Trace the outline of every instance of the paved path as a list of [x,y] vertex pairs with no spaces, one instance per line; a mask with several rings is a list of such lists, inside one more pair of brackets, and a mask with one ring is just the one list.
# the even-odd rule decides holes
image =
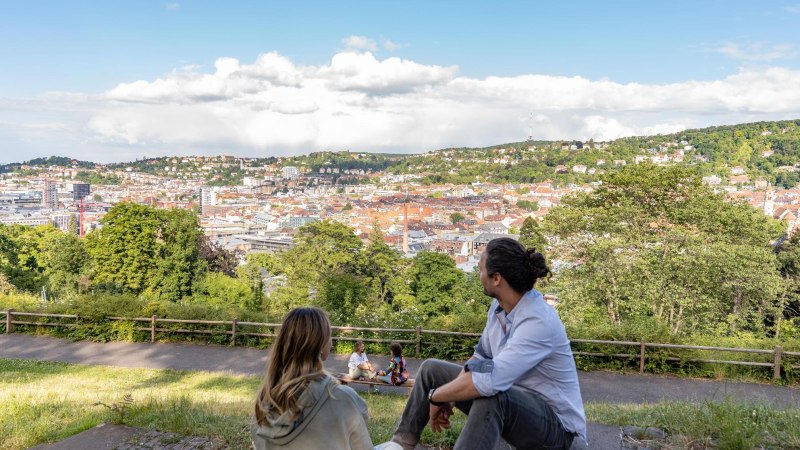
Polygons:
[[[267,350],[237,347],[175,343],[135,343],[113,342],[109,343],[75,342],[55,338],[20,334],[0,334],[0,357],[68,362],[82,364],[146,368],[227,372],[235,374],[260,375],[264,373]],[[698,402],[723,400],[727,397],[740,401],[770,404],[774,407],[795,406],[800,405],[800,388],[779,386],[757,383],[703,380],[664,376],[631,374],[603,371],[579,372],[580,383],[584,402],[625,403],[653,403],[662,400],[674,400]],[[332,371],[345,372],[349,355],[332,355],[326,362],[326,368]],[[412,374],[416,373],[422,360],[406,358]],[[373,355],[369,356],[375,365],[382,366],[388,362],[388,357]]]
[[[259,375],[264,372],[267,350],[236,347],[174,343],[111,343],[75,342],[49,337],[14,334],[0,335],[0,358],[14,358],[127,367],[225,372],[234,374]],[[664,400],[679,400],[695,402],[718,401],[731,398],[737,401],[763,403],[776,407],[797,406],[800,402],[800,389],[763,384],[726,381],[711,381],[671,377],[594,371],[596,372],[578,372],[584,403],[643,403]],[[589,423],[589,436],[592,450],[616,450],[620,448],[619,427]],[[345,372],[349,355],[331,355],[325,365],[329,371]],[[81,438],[75,437],[75,442],[57,449],[86,449]],[[422,360],[406,358],[411,372],[416,373]],[[374,355],[369,358],[377,365],[384,366],[389,358]],[[102,436],[111,432],[110,426],[108,430],[92,431],[102,434],[88,438],[102,440]],[[383,390],[398,390],[398,388],[386,386]],[[365,389],[360,385],[355,385],[355,389]]]

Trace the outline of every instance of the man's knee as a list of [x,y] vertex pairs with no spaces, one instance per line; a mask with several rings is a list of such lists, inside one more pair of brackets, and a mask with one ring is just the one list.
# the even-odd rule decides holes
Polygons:
[[421,365],[419,369],[419,374],[417,378],[423,377],[431,375],[435,376],[445,371],[450,363],[436,359],[426,359]]

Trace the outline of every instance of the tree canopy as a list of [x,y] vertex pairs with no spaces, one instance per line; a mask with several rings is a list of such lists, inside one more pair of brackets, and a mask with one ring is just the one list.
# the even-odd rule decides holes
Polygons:
[[567,265],[557,277],[557,288],[565,310],[573,311],[584,320],[604,320],[614,325],[646,319],[667,327],[674,333],[695,332],[732,333],[742,329],[763,330],[767,323],[762,318],[782,314],[780,299],[783,287],[772,245],[782,233],[783,225],[746,204],[728,201],[705,185],[696,171],[681,166],[662,167],[645,164],[629,167],[617,173],[607,175],[597,190],[565,198],[561,206],[551,210],[545,220],[546,233],[555,237],[554,256]]

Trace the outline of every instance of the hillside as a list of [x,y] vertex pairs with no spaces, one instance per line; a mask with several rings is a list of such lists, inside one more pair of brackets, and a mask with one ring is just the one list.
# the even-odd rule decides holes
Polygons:
[[[442,183],[501,182],[524,183],[552,180],[556,185],[579,184],[597,181],[601,174],[616,170],[623,165],[647,161],[662,165],[674,164],[693,165],[705,176],[714,175],[735,185],[739,180],[730,176],[746,175],[750,181],[761,179],[773,185],[790,187],[800,183],[800,120],[752,123],[687,130],[673,134],[622,138],[608,142],[550,141],[528,141],[509,143],[480,148],[448,148],[435,150],[422,154],[389,154],[342,151],[315,152],[305,155],[290,157],[241,158],[231,156],[199,157],[161,157],[103,166],[107,170],[129,170],[170,177],[178,173],[184,177],[205,178],[210,185],[233,185],[242,183],[243,178],[266,167],[298,166],[303,173],[332,177],[339,184],[375,182],[374,174],[379,172],[419,175],[423,183]],[[96,169],[96,164],[63,157],[49,157],[0,166],[0,172],[60,166]]]

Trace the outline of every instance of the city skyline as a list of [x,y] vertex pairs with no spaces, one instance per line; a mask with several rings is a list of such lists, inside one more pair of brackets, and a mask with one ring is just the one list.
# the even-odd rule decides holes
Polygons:
[[793,31],[800,21],[800,2],[680,2],[662,6],[619,1],[607,6],[581,1],[560,6],[507,2],[493,4],[409,2],[400,7],[352,2],[330,4],[323,2],[218,5],[211,2],[142,2],[134,6],[84,2],[65,4],[7,4],[8,13],[0,22],[0,57],[13,69],[0,72],[0,163],[17,162],[41,156],[58,155],[100,162],[130,161],[147,156],[232,154],[245,157],[293,155],[321,150],[416,153],[452,146],[483,146],[524,140],[531,129],[534,139],[611,139],[624,136],[669,133],[688,128],[800,117],[800,42]]

